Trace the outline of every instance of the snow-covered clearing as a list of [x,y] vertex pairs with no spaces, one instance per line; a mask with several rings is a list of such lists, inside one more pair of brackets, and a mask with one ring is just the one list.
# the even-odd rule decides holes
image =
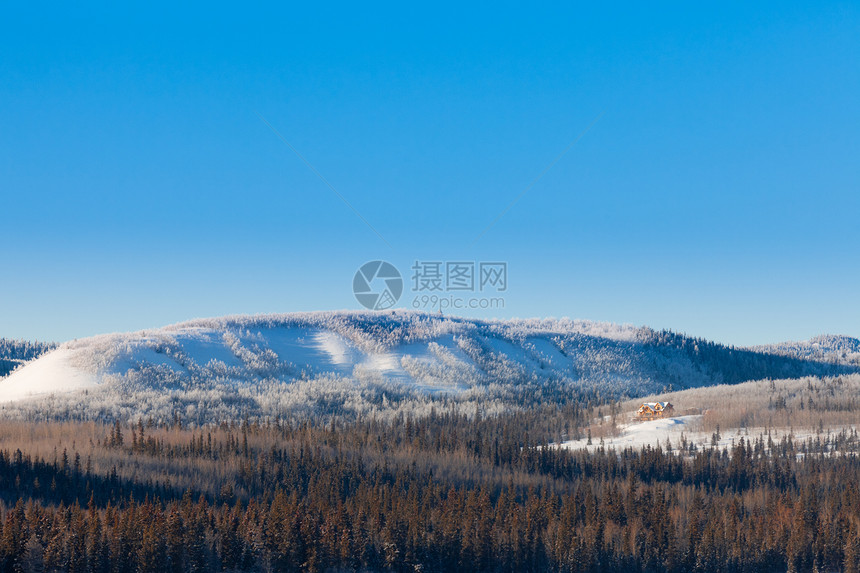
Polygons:
[[[667,443],[671,443],[672,450],[677,450],[681,445],[683,437],[688,445],[693,442],[698,449],[715,445],[720,448],[733,446],[740,438],[748,441],[757,439],[761,436],[767,437],[768,430],[762,427],[748,428],[728,428],[719,430],[719,439],[714,442],[714,432],[707,432],[702,430],[702,415],[687,415],[641,422],[635,421],[618,426],[618,436],[602,438],[592,437],[592,444],[588,445],[588,438],[563,442],[558,446],[569,449],[585,449],[591,451],[602,446],[606,448],[613,448],[619,451],[629,447],[638,450],[645,446],[667,448]],[[770,428],[770,435],[774,442],[778,442],[785,436],[791,436],[796,440],[804,441],[819,435],[816,430],[804,428]],[[839,428],[830,430],[835,433],[849,428]]]

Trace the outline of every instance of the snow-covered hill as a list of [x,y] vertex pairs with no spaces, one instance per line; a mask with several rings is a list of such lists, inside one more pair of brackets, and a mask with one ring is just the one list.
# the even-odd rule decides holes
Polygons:
[[25,340],[15,340],[0,338],[0,378],[5,376],[28,361],[32,360],[45,353],[55,348],[56,344],[50,343],[23,341]]
[[331,312],[229,317],[191,321],[155,330],[100,336],[68,342],[0,379],[0,415],[99,418],[150,416],[161,418],[178,416],[196,423],[257,416],[421,414],[440,402],[473,412],[477,403],[488,413],[506,408],[586,397],[634,396],[658,392],[668,387],[677,389],[769,377],[790,377],[845,372],[851,367],[813,363],[793,358],[735,349],[652,329],[564,319],[490,321],[445,317],[418,312]]

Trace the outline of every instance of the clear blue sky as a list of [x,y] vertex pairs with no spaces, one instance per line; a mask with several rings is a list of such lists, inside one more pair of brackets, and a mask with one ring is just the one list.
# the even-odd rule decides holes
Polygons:
[[[223,314],[359,308],[351,292],[352,273],[365,261],[386,258],[406,273],[414,260],[504,260],[510,265],[506,308],[476,316],[568,316],[668,328],[733,344],[763,343],[830,332],[860,336],[860,8],[857,3],[558,3],[492,3],[470,8],[457,3],[219,5],[146,2],[96,5],[5,3],[0,25],[0,336],[61,340]],[[386,246],[255,114],[272,123],[391,244]],[[595,125],[476,243],[475,237],[597,117]]]

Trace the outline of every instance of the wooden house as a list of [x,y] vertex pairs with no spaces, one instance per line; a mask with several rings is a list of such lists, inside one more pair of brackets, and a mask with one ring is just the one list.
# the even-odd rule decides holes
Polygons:
[[671,417],[674,412],[674,408],[672,404],[668,402],[652,402],[648,403],[643,403],[637,411],[637,418],[644,420],[656,419],[657,418]]

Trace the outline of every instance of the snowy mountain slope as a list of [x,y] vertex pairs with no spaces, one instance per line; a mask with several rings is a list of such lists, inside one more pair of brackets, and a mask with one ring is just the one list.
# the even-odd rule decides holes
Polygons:
[[15,340],[0,338],[0,378],[5,376],[28,361],[34,359],[48,351],[55,348],[56,344],[50,343],[23,341],[25,340]]
[[808,360],[813,360],[821,362],[829,362],[839,364],[860,365],[860,340],[851,337],[839,335],[821,335],[806,341],[792,342],[784,342],[770,345],[754,346],[751,350],[782,355]]
[[70,392],[96,386],[99,382],[98,376],[93,373],[75,366],[72,362],[73,352],[66,348],[60,348],[50,352],[38,359],[25,364],[11,375],[0,382],[0,389],[3,401],[10,401],[59,392]]
[[68,342],[0,380],[0,415],[29,416],[35,411],[60,417],[181,416],[197,423],[250,416],[342,414],[421,413],[438,401],[463,405],[468,410],[478,403],[488,411],[545,402],[559,402],[587,397],[637,396],[670,388],[679,389],[760,378],[831,374],[852,371],[849,367],[735,349],[652,329],[570,320],[530,320],[484,321],[401,311],[395,312],[331,312],[229,317],[192,321],[148,331],[106,335]]

